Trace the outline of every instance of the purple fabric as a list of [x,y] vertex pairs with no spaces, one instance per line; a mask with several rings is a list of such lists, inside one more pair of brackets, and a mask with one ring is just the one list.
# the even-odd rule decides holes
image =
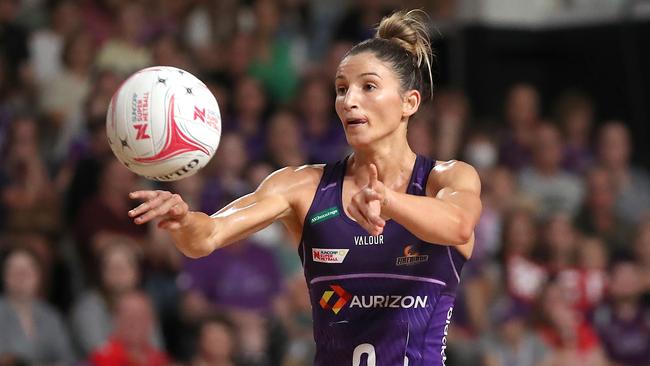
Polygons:
[[564,150],[564,155],[562,163],[562,168],[573,173],[579,174],[583,173],[593,164],[594,160],[594,155],[592,150],[588,147],[582,147],[567,145]]
[[197,259],[189,259],[184,263],[183,276],[187,281],[187,287],[201,292],[213,304],[220,307],[267,312],[271,310],[272,300],[280,292],[281,274],[272,251],[250,241],[242,241],[216,251],[205,257]]
[[608,357],[618,365],[628,366],[645,365],[650,365],[650,309],[641,307],[635,317],[629,320],[625,320],[618,317],[611,305],[607,304],[599,308],[596,312],[594,318],[594,324]]
[[[403,365],[406,356],[410,365],[442,365],[445,357],[446,334],[459,281],[456,273],[460,273],[466,259],[456,250],[451,250],[446,246],[423,242],[394,220],[388,221],[381,236],[373,237],[343,212],[341,192],[347,164],[346,160],[327,165],[307,217],[299,249],[310,294],[314,323],[314,335],[317,347],[315,365],[332,365],[359,364],[354,355],[366,357],[374,350],[377,365]],[[424,196],[428,175],[436,162],[418,155],[406,193]]]
[[499,163],[514,171],[518,171],[530,165],[532,157],[530,149],[516,142],[510,134],[506,134],[502,140],[502,142],[499,147]]

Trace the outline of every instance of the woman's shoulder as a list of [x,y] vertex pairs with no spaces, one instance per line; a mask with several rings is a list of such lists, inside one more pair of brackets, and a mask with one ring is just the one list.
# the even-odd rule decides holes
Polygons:
[[86,310],[90,308],[100,308],[102,309],[106,307],[105,302],[102,297],[98,290],[88,290],[82,293],[79,297],[75,303],[73,307],[73,311]]
[[311,185],[315,184],[317,185],[324,171],[325,164],[307,164],[309,165],[293,166],[288,166],[277,170],[267,177],[264,183],[288,183],[292,185]]
[[431,171],[429,177],[429,182],[435,186],[444,187],[450,186],[454,187],[458,186],[467,189],[476,189],[480,190],[480,179],[477,170],[471,165],[465,162],[458,160],[449,160],[447,161],[436,161],[435,165]]

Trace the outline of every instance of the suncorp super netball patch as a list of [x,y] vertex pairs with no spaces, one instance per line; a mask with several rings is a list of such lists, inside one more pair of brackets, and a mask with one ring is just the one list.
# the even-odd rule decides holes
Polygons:
[[312,248],[312,257],[314,262],[327,263],[343,263],[344,260],[349,250],[350,249],[332,249]]

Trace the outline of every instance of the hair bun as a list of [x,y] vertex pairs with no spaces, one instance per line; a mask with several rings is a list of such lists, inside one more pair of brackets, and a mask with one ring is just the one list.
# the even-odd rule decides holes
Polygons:
[[429,97],[433,97],[433,67],[434,57],[429,36],[429,29],[426,24],[430,24],[430,19],[424,11],[417,9],[408,11],[398,11],[387,17],[383,18],[378,27],[375,38],[379,39],[383,39],[396,44],[411,54],[416,67],[421,74],[423,83],[428,82]]
[[430,65],[432,51],[430,43],[428,30],[426,25],[428,17],[424,11],[420,10],[411,10],[409,11],[398,11],[387,17],[383,18],[378,27],[375,37],[388,40],[397,44],[406,50],[414,56],[417,66],[420,67],[425,63]]

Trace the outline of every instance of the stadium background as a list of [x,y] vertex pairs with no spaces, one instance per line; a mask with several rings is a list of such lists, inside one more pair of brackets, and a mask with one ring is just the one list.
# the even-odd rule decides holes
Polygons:
[[[650,365],[650,151],[648,146],[650,109],[650,5],[648,1],[604,0],[440,0],[436,1],[350,0],[209,1],[151,0],[0,0],[0,241],[3,291],[0,297],[0,365],[115,365],[122,352],[115,344],[152,345],[140,349],[151,364],[214,365],[310,365],[313,355],[309,304],[297,254],[276,224],[255,237],[194,262],[182,257],[160,230],[133,225],[125,214],[133,205],[126,193],[137,188],[161,188],[180,192],[192,208],[211,213],[232,199],[251,191],[267,174],[282,166],[337,160],[347,153],[344,136],[333,111],[333,73],[342,55],[355,42],[371,36],[373,27],[390,9],[423,7],[439,28],[433,39],[440,67],[435,99],[410,122],[409,138],[415,151],[442,160],[456,158],[471,162],[482,174],[484,211],[477,229],[474,258],[466,266],[449,336],[448,365]],[[124,76],[148,65],[170,65],[189,70],[209,85],[220,103],[225,133],[214,160],[197,176],[162,186],[134,177],[113,158],[104,135],[104,115],[110,98]]]

